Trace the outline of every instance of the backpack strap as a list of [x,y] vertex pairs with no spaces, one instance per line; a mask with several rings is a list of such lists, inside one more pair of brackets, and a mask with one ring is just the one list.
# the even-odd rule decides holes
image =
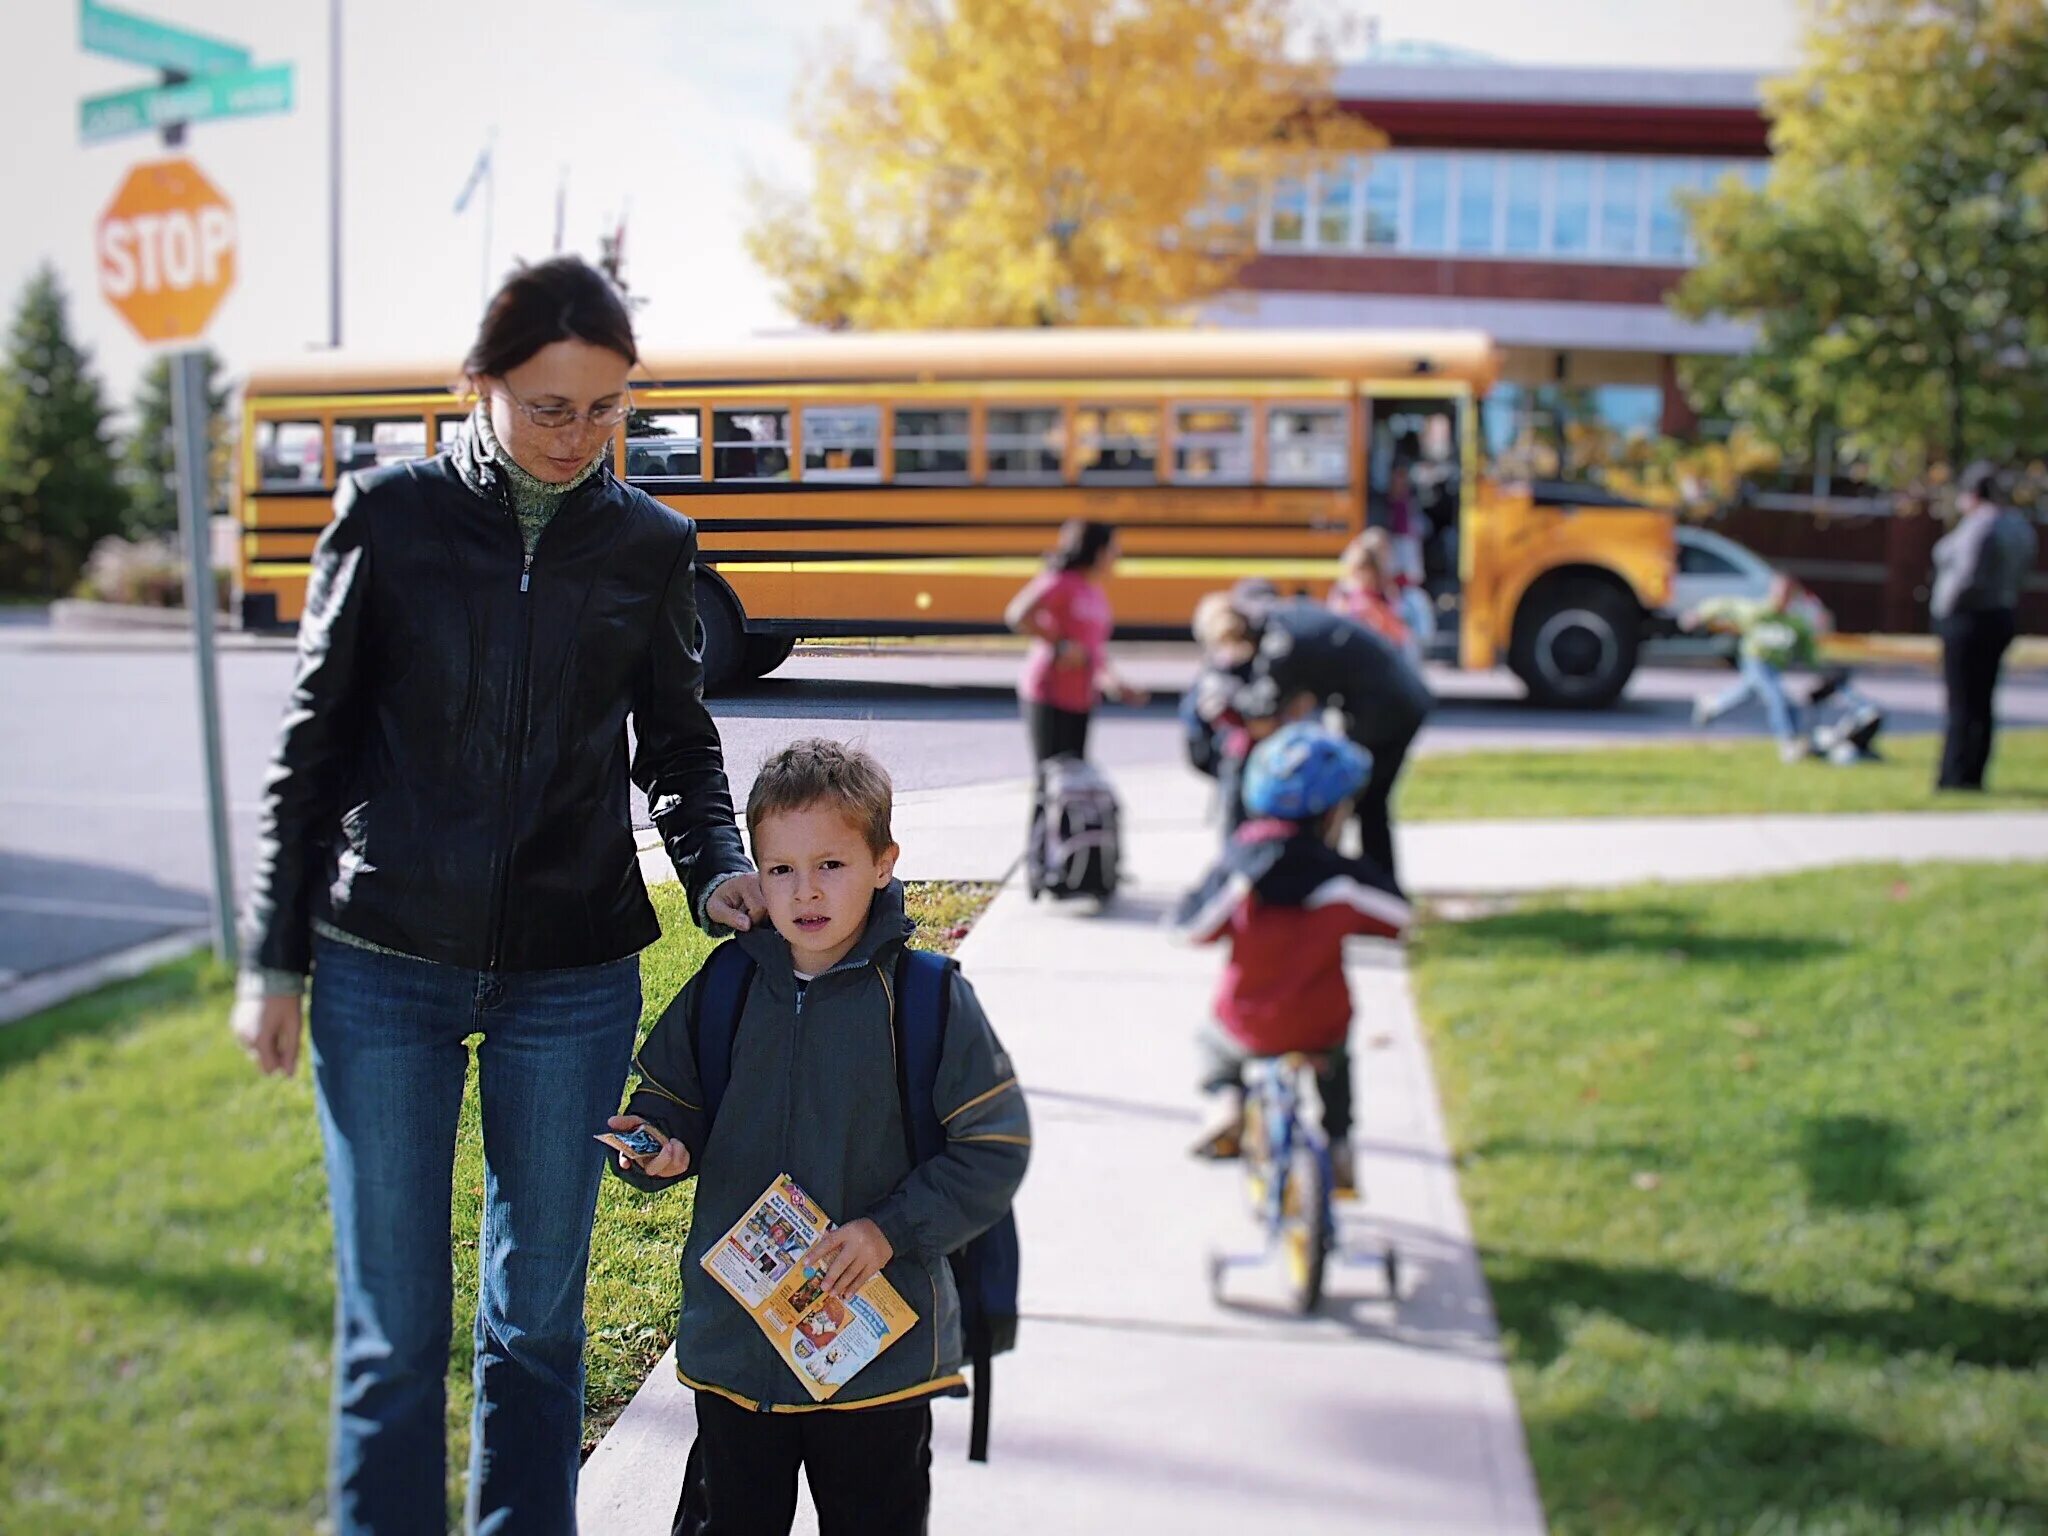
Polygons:
[[694,1009],[688,1020],[691,1051],[704,1094],[707,1125],[715,1116],[730,1081],[733,1049],[740,1020],[756,971],[753,961],[738,944],[728,941],[714,948],[700,969]]

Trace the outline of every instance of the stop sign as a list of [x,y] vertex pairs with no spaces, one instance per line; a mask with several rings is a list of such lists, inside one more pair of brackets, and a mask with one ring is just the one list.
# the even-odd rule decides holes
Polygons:
[[133,167],[98,222],[96,248],[102,293],[145,341],[161,343],[201,336],[236,275],[235,224],[232,207],[192,161],[178,158]]

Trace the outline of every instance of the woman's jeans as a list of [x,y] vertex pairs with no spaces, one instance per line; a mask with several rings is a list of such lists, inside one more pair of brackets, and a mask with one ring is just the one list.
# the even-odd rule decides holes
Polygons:
[[483,972],[380,953],[317,939],[311,1005],[312,1057],[331,1193],[338,1275],[331,1511],[336,1536],[444,1536],[446,1489],[445,1380],[450,1358],[452,1292],[450,1212],[454,1149],[467,1065],[466,1037],[477,1033],[485,1162],[467,1521],[490,1536],[573,1533],[583,1411],[584,1292],[590,1237],[605,1148],[591,1137],[618,1108],[641,1013],[638,958],[558,971]]
[[1715,719],[1732,711],[1753,696],[1763,705],[1772,734],[1781,742],[1794,741],[1797,735],[1796,714],[1784,690],[1780,669],[1767,662],[1745,655],[1738,658],[1741,680],[1713,700],[1706,712],[1706,719]]

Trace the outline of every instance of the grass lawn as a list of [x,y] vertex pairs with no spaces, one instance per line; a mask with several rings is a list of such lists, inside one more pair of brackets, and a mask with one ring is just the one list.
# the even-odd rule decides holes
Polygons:
[[1540,900],[1478,922],[1430,925],[1414,948],[1415,974],[1470,1211],[1504,1333],[1538,1478],[1555,1535],[1707,1532],[1780,1536],[1947,1536],[2048,1530],[2048,1024],[2048,940],[2041,868],[1928,866],[1825,872],[1734,884]]
[[[255,1075],[223,1027],[232,988],[208,962],[193,958],[0,1030],[0,1417],[0,1531],[86,1533],[305,1533],[321,1518],[333,1291],[324,1174],[307,1070],[283,1084]],[[656,1200],[604,1180],[590,1271],[587,1438],[595,1441],[666,1347],[677,1297],[676,1255],[688,1230],[688,1190]],[[482,1169],[475,1091],[466,1097],[455,1175],[456,1325],[450,1368],[451,1511],[466,1453],[470,1342]],[[679,887],[655,891],[667,937],[642,959],[648,1025],[696,967],[707,943],[681,915]],[[913,885],[910,899],[924,946],[950,949],[994,888]]]
[[1707,742],[1549,752],[1511,751],[1437,754],[1413,761],[1403,776],[1396,811],[1406,821],[1572,817],[2023,809],[2048,810],[2048,730],[2005,730],[1998,735],[1986,794],[1935,793],[1939,740],[1929,736],[1880,741],[1887,761],[1840,769],[1817,761],[1784,766],[1769,741],[1733,743]]

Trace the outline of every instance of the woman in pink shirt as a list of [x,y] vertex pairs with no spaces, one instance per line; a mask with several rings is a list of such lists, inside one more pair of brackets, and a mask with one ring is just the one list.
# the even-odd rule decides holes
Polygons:
[[1105,693],[1125,703],[1143,703],[1146,695],[1123,684],[1108,663],[1107,644],[1113,629],[1113,614],[1103,585],[1116,561],[1116,530],[1112,524],[1075,520],[1066,524],[1044,570],[1030,581],[1011,601],[1004,618],[1011,629],[1034,637],[1020,682],[1034,758],[1040,764],[1061,753],[1084,757],[1089,718],[1100,696]]

